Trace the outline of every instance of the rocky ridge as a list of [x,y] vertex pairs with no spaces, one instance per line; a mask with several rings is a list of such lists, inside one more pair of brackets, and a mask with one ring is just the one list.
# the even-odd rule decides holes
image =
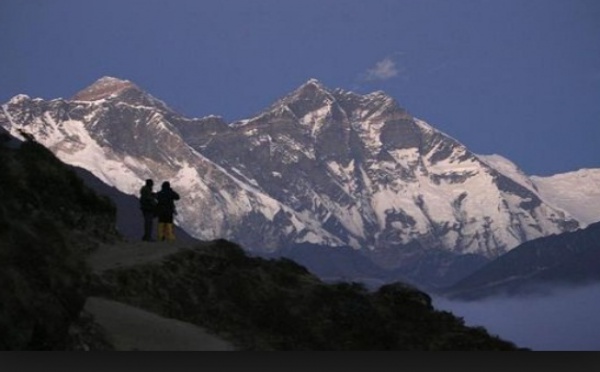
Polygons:
[[[1,107],[0,124],[15,135],[27,132],[67,163],[87,169],[103,181],[127,194],[135,195],[143,179],[168,180],[183,196],[176,223],[196,238],[206,240],[222,238],[237,242],[251,252],[270,255],[309,244],[324,248],[347,248],[382,268],[378,281],[393,276],[406,278],[419,285],[440,286],[477,268],[464,265],[465,258],[473,264],[498,257],[525,241],[578,228],[580,224],[565,211],[546,202],[536,190],[471,152],[461,143],[411,115],[383,92],[361,95],[339,89],[331,90],[313,78],[253,118],[228,124],[221,117],[185,118],[132,83],[112,78],[104,78],[76,95],[77,100],[39,100],[20,95]],[[357,277],[365,274],[348,271],[346,276]]]

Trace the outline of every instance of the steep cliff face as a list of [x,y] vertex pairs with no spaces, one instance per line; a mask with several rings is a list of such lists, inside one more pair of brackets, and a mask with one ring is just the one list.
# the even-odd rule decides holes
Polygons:
[[[459,142],[411,115],[383,92],[361,95],[339,89],[331,90],[312,79],[253,118],[228,124],[218,117],[192,119],[181,116],[131,82],[105,77],[69,100],[44,101],[19,95],[1,107],[0,124],[16,136],[22,131],[29,133],[67,163],[87,169],[103,181],[127,194],[135,195],[144,179],[168,180],[183,197],[178,206],[177,224],[197,239],[225,238],[239,243],[248,250],[263,254],[276,254],[285,249],[309,244],[329,248],[349,247],[387,271],[391,270],[417,281],[436,285],[447,281],[457,262],[467,256],[492,260],[527,240],[576,229],[580,224],[563,210],[546,203],[526,176],[516,177],[490,161],[471,152]],[[426,266],[425,270],[415,273],[413,268]]]

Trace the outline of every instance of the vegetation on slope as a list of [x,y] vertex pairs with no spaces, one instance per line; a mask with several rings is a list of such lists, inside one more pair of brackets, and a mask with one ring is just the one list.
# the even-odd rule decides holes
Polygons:
[[354,283],[326,284],[310,273],[303,267],[288,259],[266,259],[248,256],[242,248],[228,241],[218,239],[207,246],[200,246],[169,256],[165,261],[128,268],[109,270],[96,280],[96,294],[144,308],[167,317],[183,320],[203,327],[232,342],[241,350],[517,350],[515,345],[491,335],[482,327],[467,327],[461,319],[448,312],[435,310],[428,295],[418,290],[400,283],[383,286],[375,292],[368,291],[363,285]]
[[93,193],[48,150],[33,141],[27,141],[18,147],[0,146],[0,234],[0,339],[0,350],[60,350],[70,347],[69,332],[70,326],[77,322],[89,288],[90,276],[85,259],[86,251],[92,250],[97,241],[106,241],[117,236],[111,233],[114,219],[114,205]]

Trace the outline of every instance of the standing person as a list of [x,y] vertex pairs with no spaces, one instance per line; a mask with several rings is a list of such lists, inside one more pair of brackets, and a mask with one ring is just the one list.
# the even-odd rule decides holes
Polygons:
[[171,241],[175,240],[173,225],[174,214],[176,213],[174,201],[181,199],[178,193],[171,189],[169,181],[162,182],[161,190],[156,194],[158,203],[157,205],[158,227],[158,240],[161,241],[167,240]]
[[144,186],[140,190],[140,208],[142,212],[143,216],[144,224],[144,233],[142,239],[144,241],[153,241],[152,237],[153,231],[154,220],[156,216],[156,207],[157,205],[156,194],[153,190],[153,179],[147,179]]

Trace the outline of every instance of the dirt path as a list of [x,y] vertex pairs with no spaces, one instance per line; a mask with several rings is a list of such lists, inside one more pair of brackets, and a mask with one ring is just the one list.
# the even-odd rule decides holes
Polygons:
[[97,323],[102,326],[108,339],[118,351],[233,351],[234,347],[230,343],[210,334],[206,330],[194,325],[174,319],[165,318],[150,312],[128,305],[110,300],[94,297],[90,297],[86,303],[85,309],[95,317]]
[[[204,329],[195,325],[174,319],[169,319],[136,307],[103,298],[89,297],[86,302],[84,309],[94,316],[95,320],[104,330],[106,336],[118,351],[221,351],[230,351],[235,350],[232,344],[209,333]],[[160,260],[164,257],[175,252],[206,244],[201,242],[196,243],[176,242],[128,242],[115,245],[103,245],[94,253],[90,256],[89,261],[92,268],[96,273],[115,268],[132,266]]]
[[89,258],[89,262],[96,273],[115,268],[132,266],[136,265],[160,260],[164,257],[179,251],[207,244],[199,241],[197,243],[183,242],[176,241],[172,242],[146,242],[140,241],[138,242],[125,242],[113,245],[101,245]]

